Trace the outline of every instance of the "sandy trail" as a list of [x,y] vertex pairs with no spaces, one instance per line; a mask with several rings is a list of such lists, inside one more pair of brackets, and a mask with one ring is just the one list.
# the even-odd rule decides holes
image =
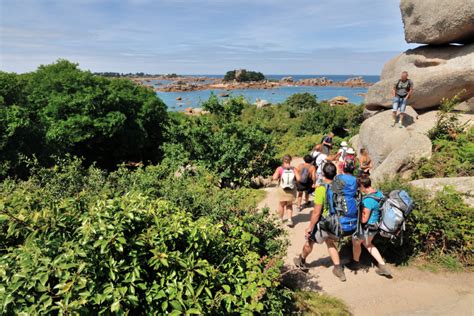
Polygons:
[[[367,271],[359,271],[356,275],[345,268],[347,282],[340,282],[332,273],[332,264],[327,252],[326,246],[316,244],[312,253],[306,261],[311,267],[309,274],[314,277],[313,289],[320,290],[345,301],[354,315],[474,315],[474,279],[473,274],[465,272],[461,273],[433,273],[409,267],[398,268],[390,266],[394,279],[388,279],[378,276],[372,267]],[[285,261],[288,266],[294,267],[293,258],[300,253],[304,243],[304,231],[309,221],[311,209],[307,208],[300,213],[294,213],[293,219],[296,224],[294,228],[287,228],[290,243]],[[263,189],[267,192],[266,198],[260,203],[259,207],[267,206],[276,213],[278,202],[275,187]],[[347,263],[350,259],[350,255],[341,257],[342,263]],[[300,163],[302,159],[295,159],[293,165]]]

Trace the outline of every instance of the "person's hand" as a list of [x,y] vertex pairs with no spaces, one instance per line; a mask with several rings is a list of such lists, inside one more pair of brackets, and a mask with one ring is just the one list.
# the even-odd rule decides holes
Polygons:
[[305,230],[305,236],[308,237],[310,236],[312,229],[311,225],[310,227],[309,225]]

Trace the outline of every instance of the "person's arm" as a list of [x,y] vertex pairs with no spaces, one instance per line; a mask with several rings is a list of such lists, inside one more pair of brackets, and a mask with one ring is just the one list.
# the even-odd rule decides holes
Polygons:
[[414,90],[413,88],[413,84],[410,80],[410,88],[406,97],[407,99],[411,98],[412,95]]
[[311,171],[311,179],[314,181],[312,182],[316,182],[317,177],[316,176],[316,167],[312,166]]
[[295,172],[293,173],[295,173],[295,177],[297,182],[300,182],[301,178],[301,173],[299,169],[297,168],[295,168]]
[[364,206],[362,213],[361,223],[362,222],[364,224],[368,222],[371,212],[371,210],[365,207]]
[[398,80],[393,87],[392,92],[392,96],[395,97],[396,97],[396,93],[398,82]]
[[275,171],[272,177],[272,180],[277,181],[275,180],[279,180],[280,176],[280,167],[278,167]]
[[315,204],[312,212],[310,221],[309,225],[305,231],[306,235],[309,235],[313,229],[314,225],[318,222],[322,212],[323,206],[324,205],[321,205]]

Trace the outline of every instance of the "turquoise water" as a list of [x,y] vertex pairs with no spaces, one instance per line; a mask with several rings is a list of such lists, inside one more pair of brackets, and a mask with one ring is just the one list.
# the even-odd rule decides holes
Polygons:
[[[349,102],[357,104],[363,102],[364,97],[358,94],[367,93],[367,88],[332,87],[289,86],[291,87],[281,87],[274,89],[243,89],[227,91],[223,90],[212,90],[216,95],[225,92],[233,96],[243,95],[249,102],[254,103],[257,98],[266,100],[272,103],[281,103],[293,94],[307,92],[316,95],[319,100],[327,100],[337,96],[344,96],[349,98]],[[202,102],[208,99],[212,91],[208,90],[200,90],[202,91],[180,92],[157,92],[157,94],[167,105],[169,109],[178,111],[188,107],[199,107]],[[303,78],[311,78],[324,76],[335,81],[343,81],[356,75],[350,75],[344,76],[340,75],[336,76],[332,75],[290,75],[296,80]],[[380,78],[377,76],[362,76],[366,82],[376,82]],[[268,75],[267,78],[272,79],[280,79],[286,75]],[[222,77],[220,76],[205,75],[208,77]],[[183,99],[180,102],[175,99],[179,97]]]

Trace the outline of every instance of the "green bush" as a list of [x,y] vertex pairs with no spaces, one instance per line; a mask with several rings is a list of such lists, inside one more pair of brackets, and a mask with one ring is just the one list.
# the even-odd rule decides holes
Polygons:
[[272,137],[256,124],[244,124],[239,120],[228,115],[221,114],[216,116],[208,115],[196,117],[180,117],[170,126],[167,138],[169,142],[164,145],[165,157],[174,157],[174,160],[182,160],[182,165],[189,164],[200,164],[217,173],[221,180],[223,186],[236,185],[248,185],[252,177],[260,175],[267,175],[271,173],[271,168],[274,164],[275,150]]
[[108,176],[93,167],[86,169],[75,159],[50,169],[36,168],[28,181],[5,180],[0,187],[0,312],[7,314],[31,313],[35,314],[66,313],[93,314],[104,313],[157,314],[165,313],[180,314],[204,313],[219,314],[260,312],[282,314],[288,306],[289,292],[278,285],[284,243],[281,238],[283,230],[275,225],[269,216],[268,210],[258,211],[244,201],[249,191],[221,190],[215,184],[216,177],[204,170],[188,169],[177,175],[165,166],[151,166],[133,171],[121,168]]
[[250,71],[244,69],[240,71],[240,75],[236,76],[237,71],[235,70],[229,71],[225,74],[224,79],[224,81],[229,81],[236,80],[239,82],[260,81],[261,81],[265,80],[265,76],[260,72]]
[[[36,156],[43,165],[48,165],[51,155],[64,155],[68,153],[84,157],[88,164],[96,163],[101,167],[112,168],[118,163],[129,160],[134,161],[157,161],[160,157],[159,147],[163,140],[163,133],[167,119],[166,107],[152,90],[138,86],[128,79],[108,79],[79,69],[77,65],[63,59],[53,64],[39,67],[35,72],[23,75],[0,73],[0,154],[2,167],[12,169],[9,174],[17,174],[21,155],[29,157]],[[6,175],[10,170],[3,169],[0,174]]]
[[436,258],[451,256],[455,258],[465,266],[473,265],[472,253],[473,249],[474,209],[463,201],[461,194],[448,187],[431,197],[428,191],[416,188],[400,180],[392,180],[381,185],[381,189],[385,192],[389,192],[394,189],[402,188],[408,191],[415,201],[415,208],[413,212],[408,218],[406,226],[408,230],[404,236],[404,246],[394,245],[384,240],[384,254],[389,258],[396,261],[403,262],[414,256],[422,256]]

